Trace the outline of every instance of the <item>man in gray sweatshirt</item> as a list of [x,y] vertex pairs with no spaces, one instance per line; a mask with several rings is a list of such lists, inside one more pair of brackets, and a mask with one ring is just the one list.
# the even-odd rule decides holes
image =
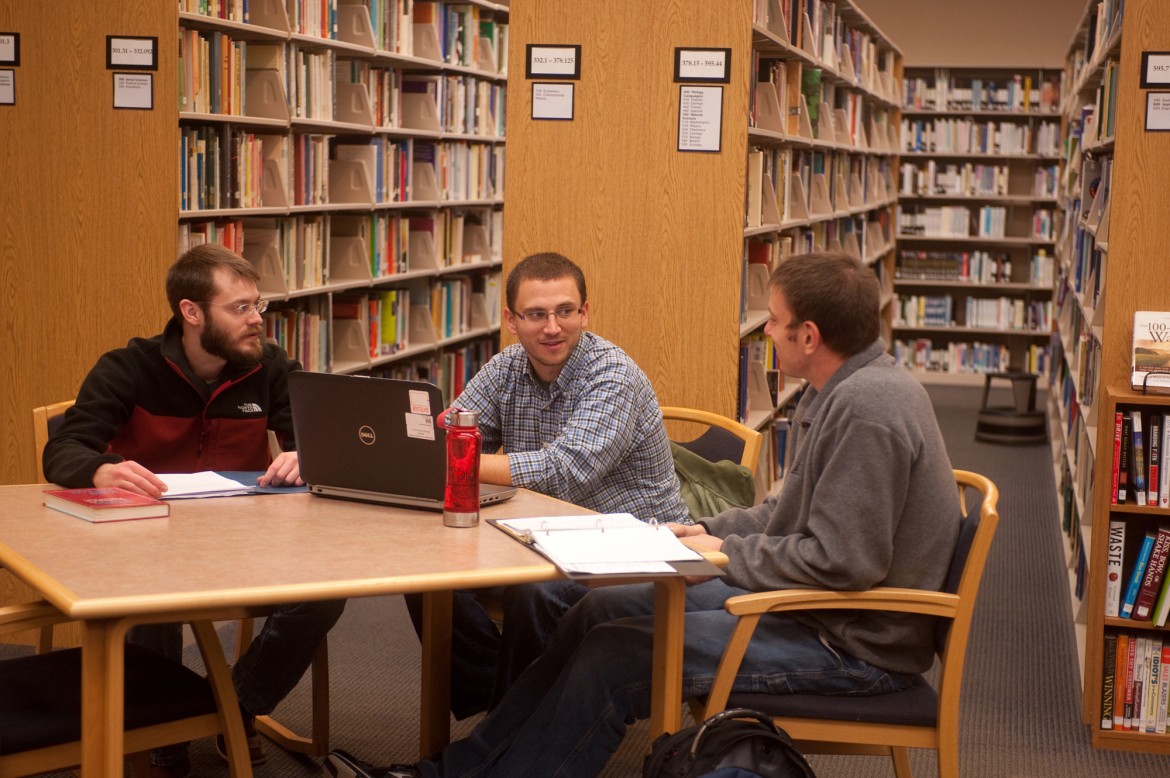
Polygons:
[[[729,556],[725,577],[696,583],[688,588],[683,676],[684,698],[707,693],[735,620],[722,606],[730,596],[775,589],[816,587],[852,591],[884,586],[941,590],[957,536],[961,512],[952,471],[928,396],[916,380],[894,364],[879,336],[879,283],[871,270],[845,254],[812,254],[787,258],[771,276],[768,333],[774,339],[780,371],[809,383],[794,418],[798,446],[779,493],[754,508],[729,510],[693,526],[675,526],[676,533]],[[630,721],[650,715],[654,591],[650,585],[596,588],[567,613],[544,655],[524,672],[498,706],[466,739],[450,745],[437,759],[389,768],[370,768],[342,751],[331,754],[326,765],[334,776],[595,776],[618,746]],[[732,689],[781,693],[874,694],[903,689],[932,663],[934,622],[928,617],[861,611],[765,615],[748,649]]]

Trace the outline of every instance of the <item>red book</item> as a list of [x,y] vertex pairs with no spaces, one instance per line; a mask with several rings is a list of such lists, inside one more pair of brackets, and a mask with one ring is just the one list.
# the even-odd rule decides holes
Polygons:
[[1112,466],[1112,488],[1110,494],[1111,504],[1118,504],[1119,475],[1121,470],[1120,466],[1122,427],[1123,413],[1119,411],[1115,413],[1114,430],[1114,444]]
[[43,494],[46,506],[94,523],[169,516],[170,504],[163,501],[150,498],[119,488],[83,488],[77,489],[45,490]]

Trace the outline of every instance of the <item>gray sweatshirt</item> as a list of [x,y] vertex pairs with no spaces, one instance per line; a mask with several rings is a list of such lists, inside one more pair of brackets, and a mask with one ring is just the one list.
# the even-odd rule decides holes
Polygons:
[[[712,534],[724,539],[723,550],[729,556],[726,583],[752,591],[809,587],[851,591],[883,586],[941,590],[956,540],[961,511],[952,470],[929,398],[919,382],[895,364],[880,340],[847,360],[819,392],[809,387],[796,409],[797,450],[778,494],[751,509],[731,509],[703,522]],[[793,616],[820,630],[827,642],[885,670],[908,673],[925,672],[933,662],[933,618],[868,611],[826,611]]]

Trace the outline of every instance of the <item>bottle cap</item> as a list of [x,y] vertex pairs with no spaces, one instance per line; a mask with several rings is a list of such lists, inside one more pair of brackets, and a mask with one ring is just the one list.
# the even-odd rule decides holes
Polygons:
[[473,427],[478,425],[478,411],[457,409],[452,409],[447,418],[447,425],[457,427]]

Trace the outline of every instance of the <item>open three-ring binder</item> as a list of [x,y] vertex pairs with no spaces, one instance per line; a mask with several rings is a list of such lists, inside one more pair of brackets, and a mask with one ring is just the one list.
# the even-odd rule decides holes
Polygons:
[[722,575],[721,569],[681,542],[668,527],[652,521],[644,522],[629,514],[596,514],[587,515],[488,520],[491,524],[544,555],[569,577],[632,574],[695,575]]

